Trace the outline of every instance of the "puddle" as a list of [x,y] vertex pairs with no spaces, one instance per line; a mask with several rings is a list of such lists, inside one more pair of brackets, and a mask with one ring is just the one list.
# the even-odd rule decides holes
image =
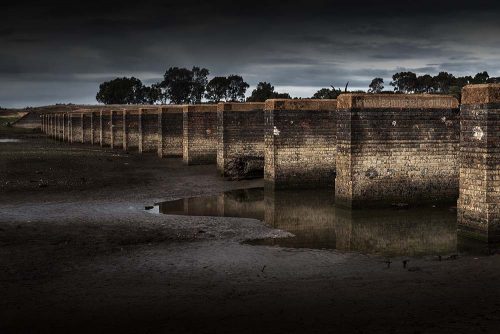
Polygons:
[[229,191],[213,196],[194,197],[158,203],[148,211],[160,214],[202,216],[253,218],[263,221],[266,225],[292,233],[295,237],[253,240],[247,243],[254,245],[272,245],[294,248],[331,249],[392,257],[397,256],[440,256],[445,259],[459,253],[474,253],[487,254],[493,251],[482,243],[477,245],[459,238],[457,234],[456,215],[456,207],[430,207],[351,210],[335,206],[333,191],[287,191],[265,192],[263,188],[253,188]]
[[15,143],[22,142],[22,140],[18,139],[12,139],[6,138],[8,139],[0,139],[0,143]]

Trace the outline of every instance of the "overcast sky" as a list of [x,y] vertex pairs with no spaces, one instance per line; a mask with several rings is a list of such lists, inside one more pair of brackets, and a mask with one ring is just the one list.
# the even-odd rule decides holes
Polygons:
[[148,84],[159,81],[167,68],[173,66],[191,67],[195,65],[209,68],[211,77],[217,75],[240,74],[253,86],[260,81],[270,81],[278,91],[288,92],[293,96],[309,97],[321,87],[344,86],[348,80],[352,88],[366,89],[372,78],[383,77],[389,89],[390,76],[395,72],[403,70],[434,74],[442,70],[461,75],[487,70],[491,76],[500,76],[500,1],[442,1],[438,0],[404,1],[322,1],[318,0],[296,1],[204,1],[184,0],[175,2],[141,0],[130,6],[122,1],[90,1],[80,3],[65,1],[18,1],[12,4],[0,3],[0,107],[19,107],[61,103],[94,103],[99,83],[120,76],[134,76]]

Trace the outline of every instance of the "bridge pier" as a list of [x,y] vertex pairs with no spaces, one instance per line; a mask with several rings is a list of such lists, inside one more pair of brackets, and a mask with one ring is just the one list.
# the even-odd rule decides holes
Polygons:
[[267,100],[265,106],[265,151],[264,182],[267,189],[305,188],[332,187],[335,175],[336,155],[336,138],[335,117],[337,104],[336,100]]
[[82,115],[79,113],[70,113],[71,124],[70,125],[70,133],[71,143],[80,143],[82,142],[83,134],[82,119],[83,121]]
[[82,143],[87,144],[92,144],[92,131],[93,133],[92,124],[92,120],[93,122],[92,116],[92,112],[90,111],[82,111]]
[[112,145],[112,135],[111,122],[112,112],[107,110],[101,110],[100,113],[100,146],[103,147],[111,147]]
[[57,136],[59,141],[64,141],[64,133],[65,135],[64,128],[64,124],[65,114],[63,113],[59,114],[58,115],[58,132]]
[[485,84],[465,86],[462,92],[460,154],[460,193],[458,203],[458,223],[460,233],[475,238],[492,242],[500,242],[500,84]]
[[428,202],[455,201],[458,195],[459,112],[457,99],[449,96],[365,94],[341,94],[338,101],[337,146],[337,172],[335,186],[336,204],[352,208],[399,203],[418,204]]
[[237,179],[248,177],[262,177],[264,170],[264,107],[265,103],[219,103],[217,107],[218,136],[217,147],[217,167],[218,173],[222,176]]
[[65,125],[67,121],[68,114],[67,113],[64,113],[60,114],[60,141],[66,141],[66,134],[67,130]]
[[138,149],[139,145],[139,110],[124,110],[123,115],[123,151],[129,151],[132,149]]
[[184,106],[183,113],[183,163],[187,165],[212,164],[217,162],[217,105],[210,105],[192,105]]
[[91,117],[91,144],[94,145],[100,144],[100,112],[97,112],[93,111],[90,113]]
[[124,110],[114,110],[110,112],[111,132],[111,148],[123,148],[123,139],[124,135],[123,126],[123,116]]
[[182,157],[183,153],[183,107],[179,106],[165,106],[159,108],[158,123],[158,155],[160,158],[167,157]]
[[139,142],[138,149],[139,153],[156,152],[158,151],[158,112],[158,108],[140,108],[139,111],[138,121],[139,135]]
[[62,119],[61,114],[56,114],[56,140],[60,141],[62,138]]

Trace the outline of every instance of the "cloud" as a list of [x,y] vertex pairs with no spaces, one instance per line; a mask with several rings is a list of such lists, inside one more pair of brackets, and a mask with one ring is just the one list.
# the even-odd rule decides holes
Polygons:
[[0,7],[5,16],[0,25],[0,87],[9,93],[0,93],[0,106],[56,102],[93,101],[100,82],[119,76],[135,76],[149,84],[159,80],[168,66],[197,66],[208,67],[213,75],[241,74],[252,86],[264,80],[302,96],[319,87],[342,86],[349,80],[351,87],[367,87],[373,77],[384,77],[387,85],[393,73],[400,70],[411,70],[421,74],[448,71],[461,75],[487,70],[493,75],[498,75],[500,45],[496,42],[500,31],[496,15],[500,9],[500,3],[478,0],[473,2],[440,0],[412,2],[389,0],[382,3],[362,0],[356,2],[316,0],[283,2],[259,1],[241,4],[222,0],[203,2],[193,0],[175,1],[143,1],[127,6],[118,1],[86,1],[70,6],[67,2],[50,0],[42,3],[10,3]]

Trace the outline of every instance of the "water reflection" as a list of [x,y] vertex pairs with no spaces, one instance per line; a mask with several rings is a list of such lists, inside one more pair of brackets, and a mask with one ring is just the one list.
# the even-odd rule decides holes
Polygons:
[[23,142],[19,139],[3,138],[4,139],[0,139],[0,143],[16,143]]
[[159,203],[155,205],[158,209],[159,213],[178,215],[203,216],[218,216],[229,217],[252,218],[260,220],[264,220],[264,192],[263,188],[252,188],[248,189],[241,189],[230,191],[214,196],[193,197]]
[[[429,207],[425,208],[348,210],[335,206],[333,192],[325,191],[288,191],[264,192],[263,188],[232,190],[215,196],[196,197],[158,203],[155,208],[159,213],[179,215],[202,216],[217,216],[251,218],[262,220],[269,226],[291,232],[296,237],[258,240],[250,242],[259,245],[277,245],[285,247],[335,249],[387,256],[414,256],[454,254],[458,252],[458,239],[456,231],[456,211],[448,207]],[[471,248],[468,242],[467,247]]]

